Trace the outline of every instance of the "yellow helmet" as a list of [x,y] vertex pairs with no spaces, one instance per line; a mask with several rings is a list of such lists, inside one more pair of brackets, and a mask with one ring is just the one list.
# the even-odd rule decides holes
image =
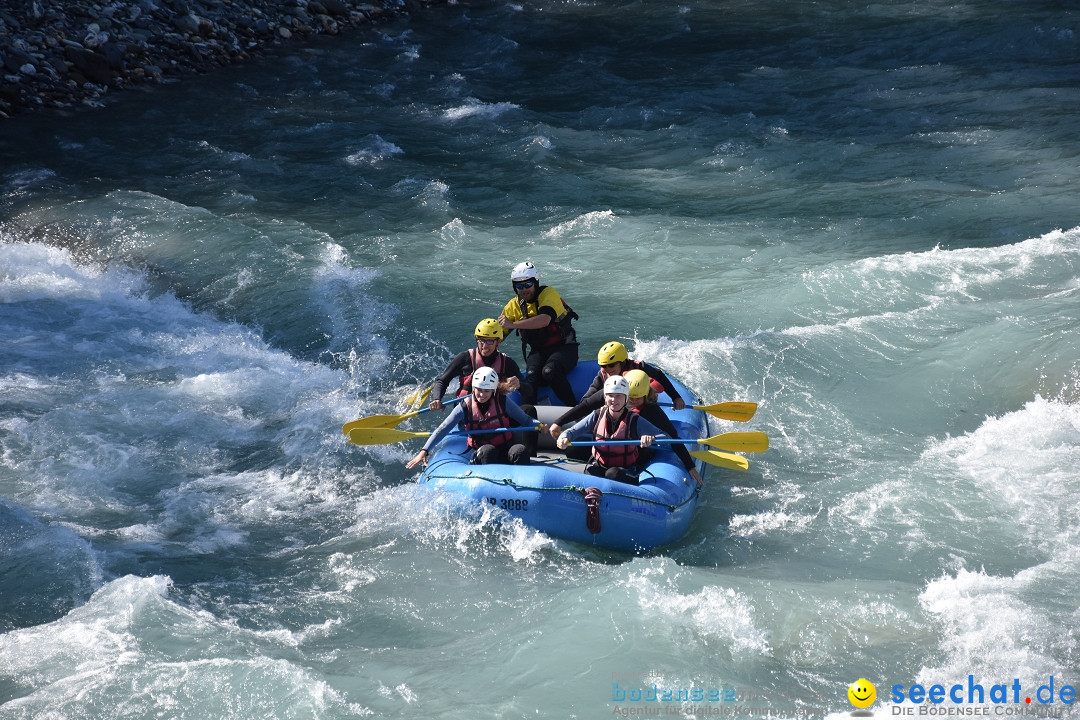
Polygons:
[[503,328],[494,318],[485,318],[479,322],[475,329],[474,334],[476,338],[494,338],[498,340],[504,339]]
[[624,345],[617,341],[612,341],[603,345],[599,351],[597,360],[600,365],[606,365],[618,362],[625,362],[628,358],[628,354]]
[[627,372],[624,376],[629,384],[629,398],[636,398],[647,397],[651,390],[650,380],[647,374],[638,368]]

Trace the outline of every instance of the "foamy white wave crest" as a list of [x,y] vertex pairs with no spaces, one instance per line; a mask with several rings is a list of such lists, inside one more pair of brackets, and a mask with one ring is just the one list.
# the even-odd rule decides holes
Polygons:
[[996,498],[1001,511],[1013,513],[1020,526],[1032,535],[1044,552],[1056,555],[1080,547],[1080,405],[1037,397],[1021,409],[987,419],[976,431],[935,443],[924,452],[924,459],[953,463],[958,471],[970,478],[991,497]]
[[361,165],[375,165],[391,157],[404,154],[403,150],[393,143],[385,140],[378,135],[373,135],[368,138],[364,147],[349,155],[345,159],[348,164],[356,166]]
[[751,537],[763,534],[771,534],[777,532],[801,532],[807,530],[814,520],[814,516],[803,514],[791,514],[784,512],[765,512],[753,515],[734,515],[729,522],[729,530],[732,536],[743,537]]
[[113,300],[143,293],[146,287],[144,277],[131,269],[118,265],[102,268],[90,265],[78,265],[68,250],[39,243],[1,241],[0,246],[0,302],[17,302],[47,298],[88,299],[98,300],[108,296]]
[[[918,281],[916,287],[925,287],[933,293],[972,299],[979,294],[998,287],[1005,281],[1028,281],[1032,272],[1059,270],[1080,261],[1080,227],[1068,231],[1056,230],[1037,237],[1013,244],[990,248],[964,248],[948,250],[937,247],[927,252],[912,252],[866,258],[844,266],[810,271],[804,274],[804,280],[809,286],[851,285],[878,292],[887,288],[900,288]],[[1072,287],[1076,288],[1075,277],[1068,275],[1060,278]],[[1054,262],[1051,266],[1037,268],[1035,262],[1041,260]]]
[[455,546],[460,553],[467,555],[475,551],[482,537],[494,530],[499,548],[516,562],[536,562],[543,551],[554,546],[554,541],[540,532],[527,527],[519,520],[494,507],[464,500],[458,495],[414,484],[374,492],[361,499],[355,511],[357,522],[352,531],[363,535],[371,532],[400,534],[408,531],[418,536],[421,542]]
[[495,118],[509,111],[519,109],[517,104],[505,102],[495,103],[486,103],[474,98],[466,98],[465,104],[443,111],[443,117],[450,121],[456,121],[471,117]]
[[[747,343],[752,336],[720,338],[689,341],[660,337],[652,340],[626,339],[630,357],[651,363],[665,369],[678,368],[678,378],[689,387],[701,392],[708,392],[718,380],[736,378],[739,374],[736,358],[739,348]],[[733,395],[725,395],[724,399],[759,400],[760,390],[756,388],[751,392],[748,388],[734,388],[730,386],[722,390]]]
[[662,617],[665,624],[683,627],[701,638],[721,640],[734,655],[767,656],[772,652],[765,632],[757,627],[753,613],[753,605],[749,598],[734,589],[708,586],[693,594],[679,593],[665,578],[666,566],[650,568],[629,580],[627,584],[638,589],[638,600],[642,609]]
[[919,598],[924,609],[936,618],[942,629],[942,647],[946,654],[943,664],[921,669],[916,680],[926,685],[964,679],[969,673],[984,684],[1006,683],[1018,677],[1025,686],[1033,687],[1066,666],[1054,654],[1059,651],[1066,657],[1078,638],[1074,624],[1061,625],[1060,619],[1051,617],[1027,602],[1026,597],[1040,595],[1040,570],[1036,568],[1010,577],[995,577],[982,572],[961,571],[954,577],[944,577],[930,582]]
[[58,621],[0,636],[0,676],[19,677],[24,693],[3,706],[12,716],[65,717],[84,714],[87,707],[115,708],[116,715],[147,716],[170,709],[198,707],[206,717],[312,716],[333,706],[365,715],[365,708],[348,705],[338,693],[304,669],[283,659],[251,653],[260,636],[216,620],[210,613],[188,610],[169,600],[171,581],[166,577],[137,578],[128,576],[107,584],[85,604]]
[[579,216],[558,225],[544,232],[543,236],[549,238],[561,238],[569,235],[585,237],[597,237],[599,229],[612,227],[617,219],[611,210],[590,212]]
[[1042,561],[1031,562],[1010,577],[961,568],[954,577],[944,576],[929,583],[919,601],[943,625],[944,664],[922,670],[919,678],[936,682],[972,674],[988,683],[1007,682],[1017,677],[1029,688],[1069,665],[1070,656],[1080,642],[1075,613],[1075,597],[1048,604],[1045,600],[1060,594],[1080,567],[1080,446],[1080,405],[1036,397],[1021,409],[986,419],[976,431],[935,443],[922,455],[925,461],[948,464],[984,492],[1003,521],[1016,532],[1031,538],[1033,548],[1042,554]]

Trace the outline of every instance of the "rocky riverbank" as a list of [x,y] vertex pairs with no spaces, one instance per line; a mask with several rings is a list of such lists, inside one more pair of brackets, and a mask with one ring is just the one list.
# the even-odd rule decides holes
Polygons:
[[100,2],[89,0],[11,0],[0,4],[0,118],[38,109],[100,104],[102,96],[125,88],[164,81],[190,73],[201,72],[244,59],[264,49],[319,34],[332,35],[444,0],[119,0]]

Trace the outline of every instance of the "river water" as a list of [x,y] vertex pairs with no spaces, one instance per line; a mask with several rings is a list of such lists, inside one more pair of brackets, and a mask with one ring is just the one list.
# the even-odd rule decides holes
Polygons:
[[[1069,710],[1062,689],[1080,681],[1080,13],[1072,2],[975,0],[907,2],[630,2],[518,2],[447,6],[347,37],[329,39],[62,116],[18,116],[0,130],[0,718],[594,718],[650,714],[848,716],[848,685],[863,677],[876,685],[879,716],[918,707],[892,687],[1021,684],[1019,702],[985,703],[989,714]],[[695,519],[682,541],[642,558],[571,545],[419,487],[403,465],[420,443],[351,447],[339,427],[358,416],[401,411],[403,396],[430,381],[510,297],[509,268],[527,258],[578,312],[583,357],[613,338],[680,378],[709,402],[755,400],[760,410],[749,424],[714,423],[714,430],[765,430],[773,444],[741,473],[710,468]],[[439,418],[430,413],[401,426],[430,431]]]

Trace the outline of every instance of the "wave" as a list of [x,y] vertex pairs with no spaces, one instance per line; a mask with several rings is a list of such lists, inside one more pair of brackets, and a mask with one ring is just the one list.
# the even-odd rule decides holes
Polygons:
[[282,656],[281,646],[253,632],[215,619],[210,613],[184,608],[170,598],[172,580],[161,575],[145,578],[127,576],[106,584],[84,605],[52,623],[0,635],[0,675],[19,679],[12,698],[3,705],[5,717],[32,717],[84,715],[88,708],[108,708],[117,715],[147,715],[169,707],[179,711],[197,707],[204,716],[270,717],[284,713],[317,717],[328,711],[353,716],[370,712],[361,705],[353,704],[295,660]]
[[474,98],[467,98],[463,104],[443,111],[444,119],[454,122],[468,118],[477,117],[488,119],[494,119],[511,111],[520,109],[519,105],[507,102],[491,103],[486,103]]

